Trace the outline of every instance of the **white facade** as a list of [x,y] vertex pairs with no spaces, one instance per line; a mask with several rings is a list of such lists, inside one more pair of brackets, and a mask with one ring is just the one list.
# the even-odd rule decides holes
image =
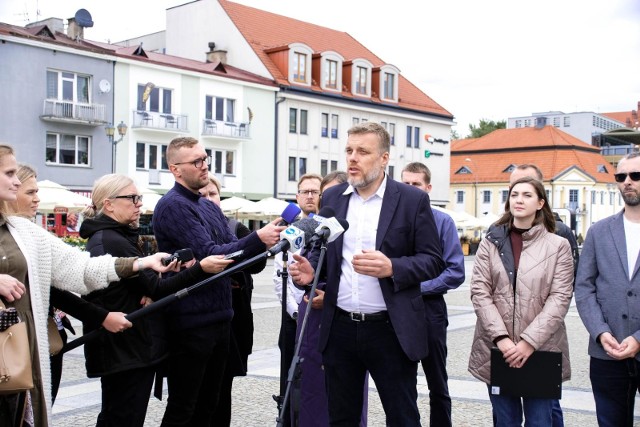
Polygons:
[[589,144],[592,144],[592,137],[614,129],[626,127],[624,124],[602,115],[591,112],[577,112],[565,114],[559,111],[548,111],[550,112],[534,113],[530,116],[516,117],[509,118],[507,121],[507,129],[510,129],[536,126],[536,120],[542,119],[546,120],[546,125],[551,125]]

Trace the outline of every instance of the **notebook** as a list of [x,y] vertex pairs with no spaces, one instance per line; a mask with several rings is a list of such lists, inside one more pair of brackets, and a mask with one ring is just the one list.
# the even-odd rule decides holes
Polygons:
[[510,368],[504,359],[501,351],[497,348],[491,348],[491,394],[535,398],[560,399],[562,390],[562,352],[534,351],[522,368]]

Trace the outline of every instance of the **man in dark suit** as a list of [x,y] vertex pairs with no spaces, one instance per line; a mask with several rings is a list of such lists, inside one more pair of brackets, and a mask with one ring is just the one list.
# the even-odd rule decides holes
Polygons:
[[[376,384],[386,414],[388,426],[420,426],[420,417],[417,405],[417,362],[428,354],[427,333],[420,283],[438,276],[444,266],[436,227],[427,193],[392,180],[384,172],[389,159],[390,136],[378,123],[366,122],[350,128],[346,148],[348,182],[329,189],[323,194],[322,205],[333,207],[337,218],[346,218],[350,225],[347,231],[328,247],[325,266],[326,286],[319,347],[322,352],[329,406],[330,426],[357,426],[360,420],[365,375],[368,370]],[[310,261],[294,255],[295,262],[289,271],[296,283],[307,284],[312,282],[317,250],[311,252]]]

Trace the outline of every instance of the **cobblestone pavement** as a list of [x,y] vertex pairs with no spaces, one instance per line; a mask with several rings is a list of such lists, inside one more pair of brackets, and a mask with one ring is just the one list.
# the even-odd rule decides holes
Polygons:
[[[254,354],[250,357],[248,377],[235,378],[233,392],[233,426],[267,426],[276,424],[277,408],[271,396],[278,392],[279,358],[277,340],[280,317],[280,308],[274,295],[271,279],[273,262],[269,261],[267,267],[261,274],[254,276],[255,286],[253,301],[255,328],[254,341]],[[475,321],[475,315],[471,306],[467,279],[464,286],[446,296],[449,312],[448,346],[449,350],[448,367],[450,390],[453,402],[453,426],[492,426],[491,409],[485,385],[472,377],[466,370]],[[60,392],[54,408],[53,425],[58,426],[93,426],[100,408],[100,384],[98,380],[86,378],[82,349],[76,349],[65,356],[65,362]],[[564,410],[565,426],[596,427],[595,410],[588,375],[588,357],[586,353],[588,336],[573,305],[566,320],[570,341],[572,379],[564,384],[562,404]],[[369,395],[369,426],[385,426],[383,411],[373,381],[370,381],[371,389]],[[150,399],[145,426],[153,427],[160,424],[166,402],[166,387],[163,400]],[[419,405],[424,426],[428,424],[428,391],[421,367],[419,367]],[[466,257],[467,278],[471,272],[473,257]],[[640,427],[640,411],[637,403],[635,425]]]

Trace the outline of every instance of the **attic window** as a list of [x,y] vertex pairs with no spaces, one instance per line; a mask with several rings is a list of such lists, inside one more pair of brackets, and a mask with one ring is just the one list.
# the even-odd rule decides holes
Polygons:
[[55,37],[50,29],[45,25],[37,34],[37,36],[44,37],[52,39],[55,39]]
[[[388,64],[387,64],[380,67],[377,80],[381,97],[384,101],[399,102],[398,83],[400,72],[396,67]],[[374,83],[376,80],[374,77]]]
[[597,172],[602,173],[608,173],[608,171],[605,165],[603,164],[601,164],[597,166]]
[[473,173],[470,169],[465,166],[460,167],[455,173],[456,174],[471,174]]
[[307,79],[306,75],[307,65],[307,57],[304,53],[298,52],[294,52],[293,57],[294,58],[293,65],[293,79],[297,82],[306,83]]
[[133,53],[132,55],[137,56],[148,58],[147,54],[146,53],[142,47],[142,42],[136,49]]
[[308,46],[302,43],[293,43],[288,46],[289,50],[288,55],[288,81],[300,85],[311,86],[312,74],[312,56],[313,50]]
[[514,171],[516,167],[516,165],[512,164],[511,163],[508,167],[503,170],[503,173],[510,173]]

